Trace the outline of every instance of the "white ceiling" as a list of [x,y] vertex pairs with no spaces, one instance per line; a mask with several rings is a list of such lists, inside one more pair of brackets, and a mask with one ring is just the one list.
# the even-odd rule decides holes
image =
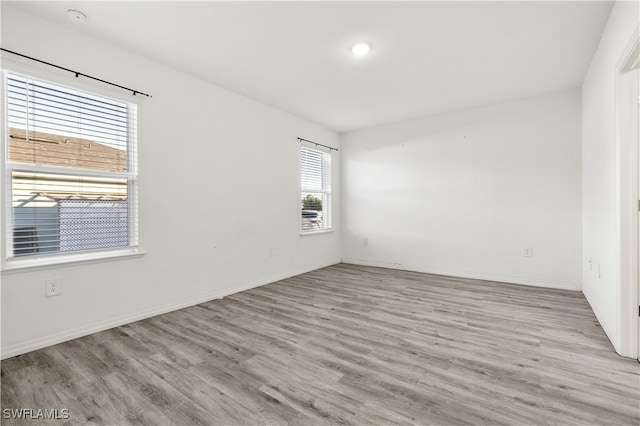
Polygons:
[[[60,24],[100,38],[218,85],[342,132],[438,113],[579,87],[595,50],[612,6],[609,2],[214,2],[19,2],[16,6]],[[352,43],[364,40],[371,42],[374,50],[366,57],[356,58],[348,51]],[[78,8],[89,16],[86,22],[78,25],[65,15],[69,7]]]

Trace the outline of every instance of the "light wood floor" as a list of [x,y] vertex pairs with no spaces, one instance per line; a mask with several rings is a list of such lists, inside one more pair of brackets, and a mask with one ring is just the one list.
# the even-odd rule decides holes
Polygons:
[[[2,408],[68,408],[72,424],[362,424],[475,424],[640,425],[640,363],[616,355],[581,293],[462,279],[341,264],[217,300],[117,328],[2,361]],[[3,420],[3,424],[23,424],[27,422]]]

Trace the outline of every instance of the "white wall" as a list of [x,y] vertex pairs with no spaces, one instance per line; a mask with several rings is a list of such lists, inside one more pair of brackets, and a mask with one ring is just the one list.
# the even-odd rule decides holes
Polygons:
[[[311,270],[340,261],[340,229],[339,156],[334,158],[334,233],[300,237],[299,188],[299,136],[337,147],[340,137],[334,132],[83,35],[60,28],[2,3],[2,47],[23,53],[152,94],[153,98],[144,100],[139,109],[139,176],[140,242],[145,255],[134,259],[2,273],[2,356],[6,357],[119,324]],[[45,299],[44,279],[58,276],[64,294]],[[274,248],[275,256],[267,255],[270,248]]]
[[[575,90],[531,98],[493,106],[427,117],[391,125],[343,134],[342,141],[343,261],[442,274],[579,290],[581,286],[581,211],[580,92]],[[533,248],[533,257],[523,257],[523,249]]]
[[[621,349],[621,283],[619,273],[618,225],[616,191],[617,186],[616,109],[616,78],[618,62],[637,28],[639,19],[638,2],[617,2],[613,8],[599,45],[588,70],[582,88],[582,114],[583,224],[583,291],[605,331],[619,353]],[[591,257],[593,268],[587,261]],[[625,321],[631,320],[626,316]]]

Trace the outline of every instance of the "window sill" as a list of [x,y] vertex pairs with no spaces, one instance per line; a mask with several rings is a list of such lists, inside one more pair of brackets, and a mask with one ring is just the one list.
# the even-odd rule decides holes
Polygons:
[[142,257],[145,253],[136,248],[126,248],[117,250],[107,251],[45,256],[37,258],[25,259],[12,259],[5,261],[1,271],[2,275],[24,272],[71,266],[81,264],[97,263],[136,258]]
[[332,233],[335,231],[332,229],[321,229],[323,230],[306,231],[300,232],[300,236],[306,236],[310,235],[325,234]]

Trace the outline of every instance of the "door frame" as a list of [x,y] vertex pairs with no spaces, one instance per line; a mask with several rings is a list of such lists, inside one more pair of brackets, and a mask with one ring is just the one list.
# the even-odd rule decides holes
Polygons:
[[640,168],[638,138],[639,133],[638,80],[637,75],[640,47],[640,32],[637,27],[621,56],[615,69],[616,109],[616,161],[617,165],[616,202],[618,229],[617,239],[618,263],[616,294],[617,307],[616,311],[618,335],[616,350],[620,355],[638,359],[640,348],[640,330],[639,319],[640,281],[639,277],[640,259],[639,215],[640,185]]

